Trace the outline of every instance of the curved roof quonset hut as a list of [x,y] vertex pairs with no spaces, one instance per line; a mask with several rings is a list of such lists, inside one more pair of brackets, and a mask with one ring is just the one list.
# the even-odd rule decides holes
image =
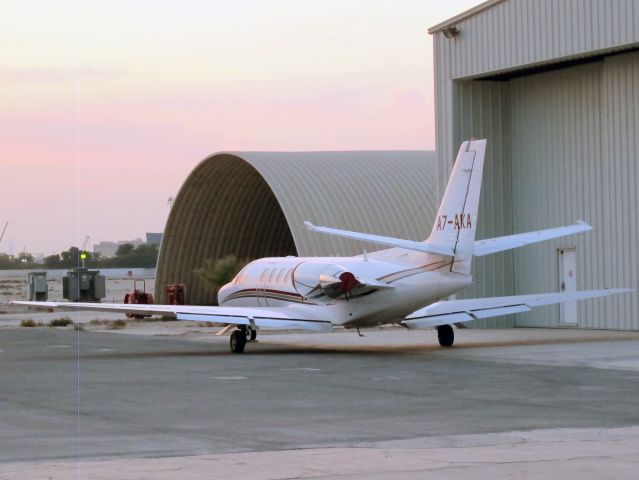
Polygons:
[[214,300],[212,291],[193,271],[209,258],[220,258],[229,254],[252,259],[270,256],[347,256],[381,248],[353,240],[328,236],[307,231],[302,224],[304,220],[320,225],[423,241],[429,231],[436,213],[438,196],[435,151],[351,151],[347,152],[238,152],[213,154],[202,161],[192,172],[181,187],[167,221],[157,266],[155,295],[159,302],[166,302],[165,286],[171,283],[187,284],[186,301],[190,304],[211,304]]

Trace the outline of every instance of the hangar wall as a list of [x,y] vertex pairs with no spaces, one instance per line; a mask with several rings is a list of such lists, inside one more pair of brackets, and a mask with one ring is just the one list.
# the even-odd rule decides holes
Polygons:
[[316,224],[418,240],[425,239],[432,225],[438,204],[435,153],[426,151],[353,151],[349,152],[239,152],[214,154],[202,161],[187,178],[177,196],[166,225],[157,265],[155,296],[163,304],[166,300],[165,288],[168,283],[183,283],[187,284],[186,301],[191,304],[210,304],[214,302],[213,292],[192,270],[202,266],[205,259],[234,254],[239,258],[253,259],[272,256],[332,256],[361,254],[365,250],[370,252],[381,248],[376,245],[309,232],[303,226],[303,221],[308,220]]
[[[456,137],[463,139],[474,137],[489,139],[486,154],[477,228],[477,238],[489,238],[508,235],[513,232],[512,220],[510,147],[509,124],[510,106],[508,92],[508,85],[502,82],[457,82],[455,86],[455,103],[454,108]],[[514,294],[512,252],[505,252],[474,259],[473,274],[475,283],[458,296],[468,298]],[[480,321],[484,326],[493,328],[513,327],[513,316],[503,316]],[[450,169],[454,161],[455,154],[448,161],[439,157],[440,171]],[[442,192],[448,179],[441,178]]]
[[[476,264],[477,282],[464,296],[503,295],[559,290],[558,248],[573,247],[577,248],[577,277],[579,289],[621,286],[636,288],[639,284],[637,254],[639,230],[636,220],[639,147],[637,142],[639,105],[639,0],[581,1],[523,0],[491,0],[428,30],[434,36],[437,143],[441,190],[460,141],[471,136],[488,138],[487,162],[480,216],[483,225],[477,235],[487,237],[558,226],[581,218],[593,224],[596,231],[521,249]],[[638,330],[639,297],[634,294],[578,303],[578,327]],[[549,307],[509,318],[476,322],[478,326],[558,326],[560,307]],[[453,25],[459,32],[447,39],[443,30]]]
[[[465,12],[430,28],[428,33],[433,34],[435,79],[437,153],[441,165],[443,159],[449,162],[454,156],[459,138],[454,137],[453,126],[456,121],[453,111],[453,80],[472,79],[497,73],[510,72],[561,62],[563,60],[585,58],[598,54],[622,50],[636,45],[639,40],[639,0],[561,0],[488,0]],[[459,35],[447,39],[442,30],[450,26],[457,26],[460,30]],[[440,171],[440,181],[448,177],[449,170]]]
[[201,267],[205,259],[223,257],[233,253],[239,258],[257,258],[265,256],[283,256],[296,254],[295,244],[280,205],[267,183],[250,164],[233,155],[216,155],[214,161],[202,161],[189,176],[176,198],[166,225],[157,264],[154,296],[159,303],[166,303],[166,285],[172,283],[186,283],[186,301],[190,304],[211,304],[215,302],[212,289],[195,274],[194,269]]

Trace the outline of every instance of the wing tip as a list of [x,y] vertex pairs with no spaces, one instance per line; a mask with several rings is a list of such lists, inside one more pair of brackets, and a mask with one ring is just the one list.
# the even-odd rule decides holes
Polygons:
[[583,220],[579,219],[578,221],[577,219],[577,225],[581,226],[583,228],[583,232],[584,231],[592,230],[594,228],[590,224]]
[[623,288],[619,288],[605,289],[611,291],[611,294],[622,293],[627,293],[636,292],[636,289],[632,288],[628,288],[622,287]]

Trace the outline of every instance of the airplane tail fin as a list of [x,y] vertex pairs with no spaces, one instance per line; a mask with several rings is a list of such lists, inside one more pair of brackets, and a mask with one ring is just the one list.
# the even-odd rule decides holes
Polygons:
[[451,248],[454,254],[451,271],[459,273],[470,274],[476,228],[482,176],[486,144],[486,139],[480,140],[470,140],[462,143],[430,235],[425,243],[440,247]]

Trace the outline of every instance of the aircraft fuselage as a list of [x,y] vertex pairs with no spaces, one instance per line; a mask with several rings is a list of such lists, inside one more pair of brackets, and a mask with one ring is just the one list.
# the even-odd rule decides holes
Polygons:
[[236,277],[233,281],[220,289],[218,296],[219,306],[284,308],[297,312],[300,316],[329,321],[335,325],[342,325],[348,328],[372,326],[392,322],[403,318],[414,310],[447,297],[470,284],[472,280],[470,276],[450,271],[450,259],[436,256],[424,259],[421,263],[399,263],[376,259],[373,255],[346,257],[300,257],[266,258],[251,262]]

